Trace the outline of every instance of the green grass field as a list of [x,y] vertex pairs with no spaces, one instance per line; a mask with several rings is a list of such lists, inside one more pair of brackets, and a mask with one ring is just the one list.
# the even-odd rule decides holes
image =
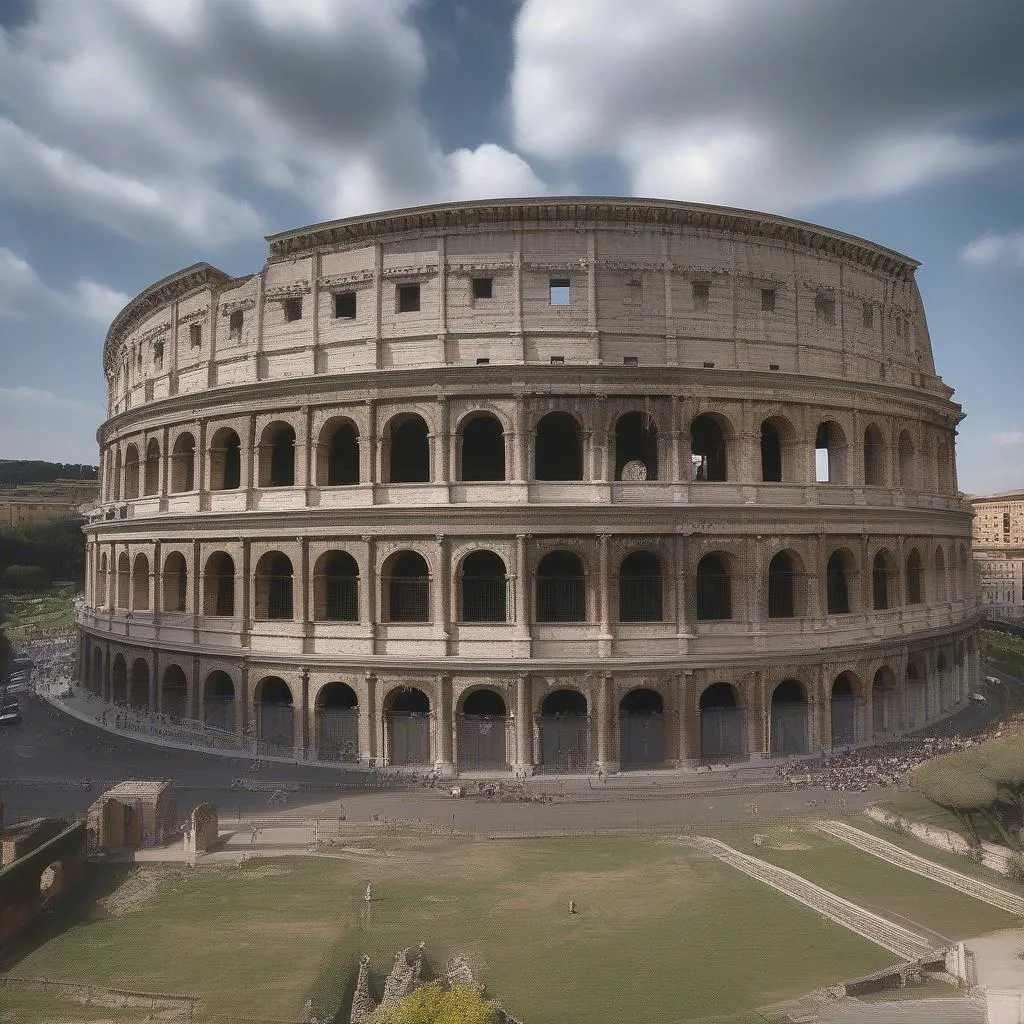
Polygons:
[[74,584],[53,585],[45,591],[23,594],[7,594],[0,596],[0,620],[8,637],[14,643],[72,627],[75,623],[73,603],[73,598],[80,588]]
[[[750,1020],[754,1008],[892,964],[892,955],[772,890],[691,849],[654,839],[612,839],[507,841],[432,839],[397,844],[391,855],[255,860],[241,867],[207,867],[192,871],[151,867],[159,882],[135,910],[113,918],[94,904],[52,921],[54,932],[14,965],[11,973],[154,991],[201,994],[210,1013],[294,1019],[308,995],[325,1011],[352,985],[358,955],[368,953],[383,978],[398,949],[426,941],[428,961],[436,971],[456,952],[475,962],[489,993],[531,1024],[613,1021],[658,1024],[718,1015]],[[375,899],[368,910],[361,899],[367,878],[374,881]],[[112,881],[98,873],[92,884],[102,888]],[[576,916],[566,911],[570,897],[578,902]]]

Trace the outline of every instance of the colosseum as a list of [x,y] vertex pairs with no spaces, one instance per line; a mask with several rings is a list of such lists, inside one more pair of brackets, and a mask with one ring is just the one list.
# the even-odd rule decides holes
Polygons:
[[86,600],[79,613],[81,678],[101,698],[170,716],[217,747],[341,764],[424,766],[442,774],[668,769],[805,754],[919,730],[964,702],[980,667],[970,551],[971,513],[956,489],[955,433],[962,412],[936,371],[912,258],[841,232],[763,213],[675,202],[609,197],[459,202],[339,220],[272,235],[264,268],[237,278],[202,262],[165,277],[132,299],[111,324],[104,345],[109,417],[100,429],[102,501],[88,512]]

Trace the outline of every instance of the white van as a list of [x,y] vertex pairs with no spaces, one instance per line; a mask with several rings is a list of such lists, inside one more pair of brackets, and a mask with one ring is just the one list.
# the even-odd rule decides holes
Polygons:
[[987,697],[983,694],[979,692],[972,692],[969,698],[972,703],[980,705],[987,704]]

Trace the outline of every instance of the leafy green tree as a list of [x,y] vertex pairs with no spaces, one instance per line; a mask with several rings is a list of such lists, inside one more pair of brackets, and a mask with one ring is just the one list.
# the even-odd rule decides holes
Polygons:
[[41,589],[46,584],[46,577],[43,569],[37,565],[9,565],[3,572],[0,582],[3,590],[14,592],[21,592]]
[[379,1007],[370,1018],[371,1024],[498,1024],[498,1013],[493,1002],[484,999],[470,986],[454,986],[446,991],[435,983],[420,988],[399,1002],[388,1006]]

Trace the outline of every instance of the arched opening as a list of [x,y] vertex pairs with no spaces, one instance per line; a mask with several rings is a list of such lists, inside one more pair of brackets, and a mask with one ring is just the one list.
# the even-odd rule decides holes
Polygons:
[[103,653],[101,648],[98,646],[93,649],[93,655],[91,668],[92,686],[92,692],[98,696],[103,696]]
[[698,564],[696,574],[696,619],[700,621],[727,620],[732,618],[731,603],[731,581],[725,558],[718,553],[711,553],[702,557]]
[[267,425],[262,433],[259,445],[259,486],[264,488],[294,486],[295,480],[296,435],[293,427],[288,422],[276,421]]
[[329,551],[320,556],[314,567],[314,619],[328,621],[359,621],[359,570],[357,562],[350,553],[342,551]]
[[162,713],[176,719],[183,719],[188,717],[187,692],[187,681],[183,670],[177,665],[170,665],[164,670],[161,688],[160,705]]
[[256,567],[255,585],[255,618],[261,620],[289,620],[293,618],[293,568],[290,559],[281,552],[266,552],[259,560]]
[[815,443],[815,482],[823,483],[842,484],[846,482],[846,465],[847,445],[845,435],[839,424],[834,421],[824,421],[817,427]]
[[333,681],[322,687],[317,693],[314,709],[316,746],[318,760],[352,763],[359,761],[358,726],[358,697],[353,688],[344,682]]
[[389,753],[388,762],[393,765],[425,765],[431,762],[430,735],[430,701],[424,691],[410,687],[391,691],[385,713]]
[[537,622],[587,622],[586,605],[586,582],[584,569],[581,559],[574,553],[567,551],[552,551],[543,557],[537,567]]
[[803,684],[795,679],[787,679],[779,683],[772,692],[770,725],[771,733],[771,753],[775,756],[790,756],[808,753],[808,698]]
[[229,428],[220,428],[213,436],[210,446],[210,490],[230,490],[239,488],[241,480],[241,445],[237,433]]
[[269,676],[260,680],[255,689],[256,727],[260,752],[290,757],[294,747],[294,709],[292,693],[286,682],[279,677]]
[[195,442],[192,434],[187,432],[179,435],[173,445],[171,461],[171,491],[176,493],[189,492],[195,489]]
[[181,552],[173,552],[165,559],[162,576],[162,606],[164,611],[171,612],[184,612],[187,608],[187,600],[188,578],[186,562]]
[[852,611],[851,598],[852,583],[856,574],[854,555],[847,549],[841,549],[831,553],[826,566],[826,597],[828,614],[846,614]]
[[578,481],[583,479],[583,456],[582,433],[578,419],[566,412],[551,412],[541,418],[537,425],[535,443],[535,479],[539,481]]
[[501,423],[495,416],[484,413],[475,413],[463,422],[459,436],[459,456],[460,479],[466,482],[503,481],[506,477],[504,432]]
[[663,618],[663,578],[661,562],[658,556],[652,552],[638,551],[629,553],[623,560],[619,569],[619,622],[660,622]]
[[140,458],[136,445],[130,443],[126,450],[124,468],[124,496],[126,500],[137,499],[139,495]]
[[128,697],[128,703],[132,708],[140,710],[148,710],[150,705],[149,689],[150,685],[150,670],[147,662],[141,658],[137,658],[133,663],[129,680]]
[[739,703],[736,689],[728,683],[718,682],[709,686],[700,694],[699,705],[700,758],[703,763],[734,761],[745,756],[746,750],[743,729],[743,713]]
[[150,606],[150,573],[148,557],[144,554],[140,553],[135,556],[132,568],[132,610],[148,610]]
[[127,553],[122,552],[118,557],[117,566],[116,595],[116,605],[118,609],[128,609],[131,584],[130,562]]
[[880,429],[874,424],[870,424],[865,428],[863,453],[864,461],[864,485],[883,485],[885,481],[885,455],[884,440]]
[[[908,725],[912,730],[923,726],[929,717],[927,688],[913,661],[908,661],[905,673],[905,681]],[[933,692],[933,705],[938,703],[934,698]]]
[[765,482],[790,482],[796,477],[793,459],[795,452],[796,435],[790,423],[782,417],[771,417],[762,422],[760,432],[761,478]]
[[346,486],[359,484],[360,478],[359,431],[351,421],[334,419],[327,422],[321,431],[317,451],[317,483],[322,486]]
[[157,494],[159,490],[160,476],[160,459],[161,455],[159,443],[154,437],[147,443],[144,474],[144,494],[148,496]]
[[935,596],[937,601],[945,601],[947,598],[947,587],[945,558],[942,546],[938,546],[935,552]]
[[897,694],[895,682],[891,669],[886,666],[877,670],[872,680],[872,719],[873,735],[878,736],[894,731],[897,727]]
[[64,895],[65,883],[64,866],[62,860],[57,860],[48,865],[41,873],[39,879],[39,889],[40,905],[43,910],[48,910]]
[[126,660],[122,654],[118,653],[114,658],[111,673],[111,702],[124,705],[128,703],[128,676]]
[[712,414],[703,414],[696,417],[690,425],[692,479],[696,481],[726,481],[728,464],[726,440],[721,423]]
[[622,699],[619,706],[620,765],[624,768],[642,768],[662,765],[665,759],[664,701],[661,694],[651,689],[641,687],[630,691]]
[[915,452],[912,438],[908,431],[902,431],[899,436],[897,450],[898,457],[899,487],[903,489],[912,489],[916,486],[915,463]]
[[384,432],[385,454],[385,482],[396,484],[401,483],[424,483],[430,481],[430,450],[427,423],[417,414],[402,414],[391,419]]
[[461,564],[460,597],[460,620],[464,622],[505,622],[507,618],[507,597],[506,566],[502,559],[493,551],[479,550],[467,555]]
[[235,567],[232,557],[225,552],[214,552],[207,560],[204,573],[204,614],[208,616],[233,616],[235,612]]
[[540,712],[540,763],[546,771],[587,771],[590,765],[589,746],[589,725],[587,699],[577,690],[559,689],[548,694],[542,702]]
[[466,696],[462,704],[462,710],[459,720],[458,758],[460,770],[493,770],[507,767],[506,741],[507,723],[507,708],[503,697],[494,690],[478,689]]
[[923,578],[921,556],[915,547],[909,553],[906,563],[906,598],[907,604],[918,604],[924,601],[923,589]]
[[952,492],[952,468],[949,445],[944,441],[939,441],[936,448],[936,463],[937,471],[936,476],[939,493],[948,494]]
[[235,688],[231,677],[223,670],[215,670],[208,675],[203,688],[203,723],[209,728],[233,733],[235,729]]
[[832,685],[830,707],[831,729],[831,747],[837,747],[857,742],[857,705],[854,681],[849,673],[843,673],[836,677]]
[[399,623],[430,622],[429,592],[430,584],[429,568],[424,558],[416,552],[405,551],[396,553],[388,559],[383,568],[382,593],[385,604],[382,617],[385,622]]
[[872,586],[873,606],[874,610],[888,610],[892,603],[892,581],[894,577],[894,564],[890,554],[884,549],[875,554],[872,564]]
[[778,553],[772,558],[768,568],[768,617],[774,619],[795,617],[802,612],[798,585],[800,577],[795,559],[791,553],[783,551]]
[[615,480],[658,480],[658,429],[653,419],[647,412],[633,411],[619,417],[615,426]]

